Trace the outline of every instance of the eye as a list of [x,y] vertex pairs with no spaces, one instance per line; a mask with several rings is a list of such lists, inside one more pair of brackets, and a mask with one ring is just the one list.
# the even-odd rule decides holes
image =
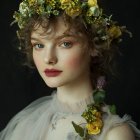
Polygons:
[[72,47],[73,43],[69,41],[65,41],[61,43],[60,46],[64,48],[68,48]]
[[32,45],[34,49],[35,48],[37,50],[44,48],[44,45],[42,44],[34,44]]

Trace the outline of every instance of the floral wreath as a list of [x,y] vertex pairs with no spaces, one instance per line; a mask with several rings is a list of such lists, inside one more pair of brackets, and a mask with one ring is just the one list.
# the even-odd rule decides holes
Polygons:
[[121,41],[122,40],[121,37],[123,32],[126,32],[130,34],[131,37],[131,33],[128,31],[127,31],[125,26],[121,26],[117,25],[117,22],[112,20],[112,16],[107,16],[107,15],[103,13],[103,11],[99,6],[97,2],[97,0],[22,0],[22,1],[19,6],[19,10],[14,13],[13,17],[15,20],[11,23],[18,23],[19,28],[22,29],[24,28],[28,21],[28,19],[34,15],[39,15],[37,16],[43,15],[47,16],[49,18],[52,16],[59,16],[62,11],[66,13],[66,15],[70,16],[71,18],[75,18],[79,16],[82,17],[85,27],[89,28],[88,27],[88,25],[94,25],[94,26],[96,30],[96,40],[99,41],[107,41],[108,44],[112,44],[110,43],[115,40],[117,43]]

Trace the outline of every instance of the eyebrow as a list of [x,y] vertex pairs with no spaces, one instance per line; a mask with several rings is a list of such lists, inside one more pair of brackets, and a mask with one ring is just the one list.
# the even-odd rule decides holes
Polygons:
[[31,36],[31,40],[40,41],[38,38],[32,37]]
[[[57,40],[67,37],[75,37],[75,35],[73,34],[63,33],[63,35],[57,36],[54,38]],[[31,40],[39,41],[41,40],[35,37],[32,37],[31,35]],[[43,40],[45,38],[44,36]]]
[[72,34],[68,34],[64,33],[64,34],[56,37],[57,40],[67,37],[74,37],[76,36]]

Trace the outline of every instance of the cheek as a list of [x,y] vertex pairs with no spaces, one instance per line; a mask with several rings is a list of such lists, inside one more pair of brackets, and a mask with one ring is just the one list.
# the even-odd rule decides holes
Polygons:
[[33,59],[34,63],[37,68],[40,68],[41,62],[39,56],[35,54],[33,54]]
[[70,69],[74,69],[78,68],[82,65],[83,59],[82,61],[82,56],[74,56],[72,57],[68,59],[67,59],[66,63],[69,68]]
[[35,65],[37,65],[37,58],[35,54],[33,52],[33,60]]

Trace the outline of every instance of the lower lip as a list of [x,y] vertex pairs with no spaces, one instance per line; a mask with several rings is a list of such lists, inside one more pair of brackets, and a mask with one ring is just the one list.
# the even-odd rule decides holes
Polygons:
[[55,71],[51,72],[45,72],[45,75],[49,77],[55,77],[59,75],[60,75],[61,71]]

